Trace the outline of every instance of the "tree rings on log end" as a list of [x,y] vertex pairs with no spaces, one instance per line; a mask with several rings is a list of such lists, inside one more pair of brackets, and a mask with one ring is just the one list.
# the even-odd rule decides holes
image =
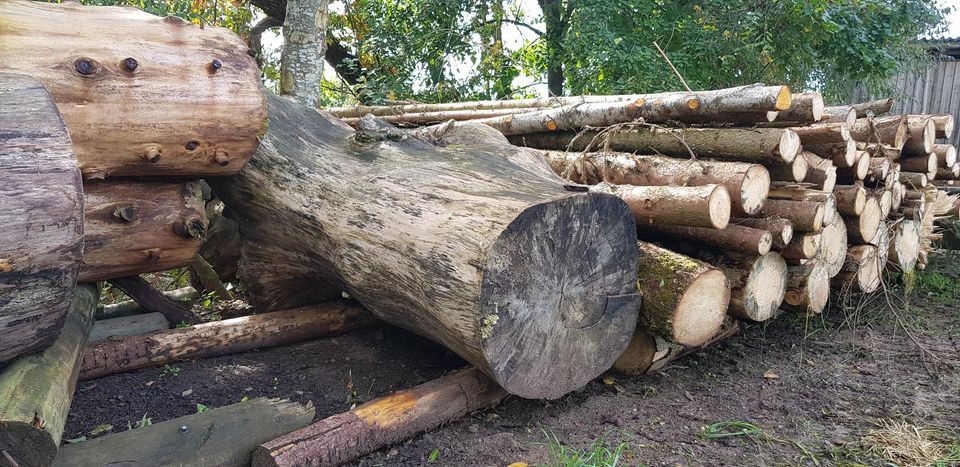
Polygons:
[[844,222],[837,218],[834,222],[824,227],[820,235],[820,247],[817,253],[817,262],[822,265],[827,274],[828,278],[832,278],[842,270],[848,245],[847,240],[847,230]]
[[758,258],[752,265],[746,284],[743,288],[742,305],[744,317],[754,321],[761,322],[773,317],[783,300],[787,285],[787,265],[783,258],[777,253],[769,253]]
[[730,195],[727,189],[721,185],[717,185],[711,192],[708,199],[710,221],[714,229],[724,229],[729,223],[731,212],[731,200]]
[[753,215],[759,212],[762,207],[765,200],[769,193],[770,185],[770,175],[768,170],[761,165],[752,165],[745,173],[741,184],[739,206],[746,215]]
[[715,269],[710,269],[697,277],[683,293],[682,297],[676,308],[673,319],[673,338],[679,344],[690,347],[702,345],[710,340],[719,331],[725,317],[730,298],[730,289],[726,277],[722,271]]
[[778,151],[781,158],[788,163],[792,163],[799,153],[801,149],[801,141],[799,136],[794,130],[784,129],[782,133],[778,147]]
[[775,110],[781,111],[790,109],[792,102],[792,92],[789,86],[781,86],[777,98],[775,106]]
[[487,255],[480,291],[482,351],[488,363],[490,376],[509,392],[527,398],[557,398],[584,385],[610,367],[628,345],[636,326],[640,297],[636,292],[637,250],[634,216],[625,203],[616,197],[597,193],[585,193],[531,206],[518,215],[497,239]]

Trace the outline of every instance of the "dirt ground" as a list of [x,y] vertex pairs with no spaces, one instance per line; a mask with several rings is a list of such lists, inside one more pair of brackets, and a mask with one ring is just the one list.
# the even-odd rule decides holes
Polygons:
[[[356,465],[403,465],[502,466],[519,461],[534,465],[608,465],[597,458],[618,451],[620,465],[908,465],[894,450],[911,448],[935,450],[929,459],[946,459],[960,455],[960,332],[960,259],[950,256],[918,276],[917,286],[905,303],[903,286],[890,286],[891,309],[880,299],[857,311],[834,309],[815,319],[786,315],[763,325],[748,325],[739,335],[672,364],[656,374],[635,378],[610,374],[556,401],[538,401],[509,398],[502,404],[360,459]],[[343,411],[353,404],[421,383],[464,365],[457,356],[428,341],[398,329],[385,327],[357,331],[340,337],[118,375],[79,384],[64,438],[91,437],[91,431],[123,431],[147,416],[155,423],[196,412],[198,404],[215,407],[258,396],[283,397],[316,404],[318,419]],[[592,461],[576,463],[576,455],[597,455]],[[903,443],[917,437],[919,447]],[[947,460],[940,465],[960,465]]]

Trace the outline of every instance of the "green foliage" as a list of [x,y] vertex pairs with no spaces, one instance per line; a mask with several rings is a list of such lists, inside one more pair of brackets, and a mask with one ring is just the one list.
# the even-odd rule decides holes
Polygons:
[[146,413],[145,413],[140,420],[133,423],[128,422],[128,431],[136,428],[141,428],[152,425],[152,418],[148,417]]
[[160,376],[161,378],[174,377],[178,376],[181,371],[182,370],[178,367],[171,365],[165,364],[163,368]]
[[202,413],[206,412],[210,409],[207,405],[197,403],[196,406],[196,413]]
[[437,461],[440,457],[441,452],[440,452],[439,448],[435,448],[429,455],[427,459],[427,463],[433,463]]
[[205,25],[214,25],[228,28],[243,36],[248,32],[253,17],[252,10],[248,1],[230,0],[89,0],[80,0],[83,5],[115,5],[132,6],[159,16],[176,16],[196,24]]
[[929,294],[933,300],[946,304],[952,304],[960,301],[960,280],[934,271],[922,270],[916,273],[916,290],[922,293]]
[[614,467],[626,464],[631,454],[629,444],[622,442],[612,446],[607,437],[609,433],[602,436],[585,449],[572,448],[560,442],[555,435],[544,430],[544,434],[548,439],[547,445],[551,454],[551,460],[550,465],[568,467]]

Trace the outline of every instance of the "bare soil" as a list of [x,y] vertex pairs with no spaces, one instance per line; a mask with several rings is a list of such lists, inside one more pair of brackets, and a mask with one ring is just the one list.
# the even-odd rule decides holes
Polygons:
[[[890,287],[891,309],[881,299],[858,311],[833,309],[814,319],[785,314],[767,324],[746,326],[740,334],[668,366],[663,371],[638,378],[609,374],[558,400],[543,401],[508,398],[504,403],[359,460],[356,465],[407,465],[503,466],[515,462],[556,466],[560,447],[573,450],[599,446],[623,448],[620,465],[820,465],[854,464],[883,465],[885,461],[863,437],[885,420],[903,421],[955,437],[960,429],[960,313],[954,295],[947,297],[915,290],[905,304],[903,287]],[[156,422],[196,412],[198,404],[220,406],[259,396],[282,397],[316,404],[318,419],[349,409],[351,405],[421,383],[464,365],[460,358],[429,341],[386,325],[334,338],[124,374],[79,383],[64,438],[90,437],[94,428],[112,425],[106,432],[126,430],[145,415]],[[726,421],[749,422],[761,432],[720,438],[707,436],[704,428]],[[956,258],[949,258],[932,267],[957,283],[960,267]]]

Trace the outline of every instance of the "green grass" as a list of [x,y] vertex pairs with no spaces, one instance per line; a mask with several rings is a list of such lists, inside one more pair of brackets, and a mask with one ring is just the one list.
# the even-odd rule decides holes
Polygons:
[[551,454],[551,460],[548,466],[563,467],[612,467],[628,465],[628,457],[633,458],[629,443],[623,442],[615,444],[611,443],[608,438],[608,433],[603,435],[585,449],[580,449],[568,446],[559,441],[555,435],[543,430],[548,440],[546,444]]
[[960,280],[932,271],[919,271],[916,275],[916,291],[925,295],[930,295],[934,301],[945,304],[953,304],[960,301]]

